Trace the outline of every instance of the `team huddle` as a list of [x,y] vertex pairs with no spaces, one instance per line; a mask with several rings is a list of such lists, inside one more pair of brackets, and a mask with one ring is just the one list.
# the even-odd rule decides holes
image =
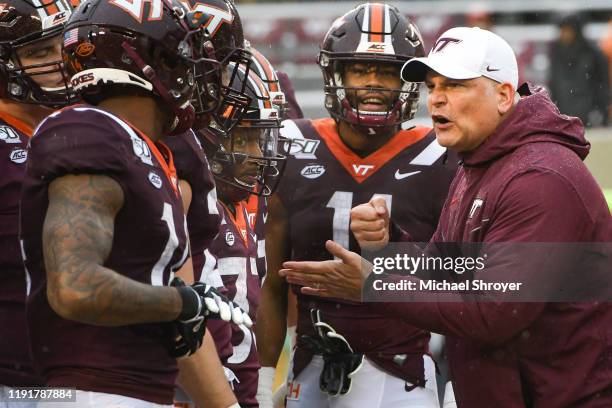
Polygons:
[[[313,407],[439,407],[435,364],[429,350],[430,332],[425,328],[371,303],[325,295],[325,289],[285,276],[287,261],[328,261],[341,253],[333,245],[356,252],[383,239],[401,240],[409,230],[411,241],[428,242],[434,235],[457,169],[458,154],[441,146],[433,128],[411,125],[419,101],[419,79],[406,81],[406,62],[426,55],[419,29],[394,6],[380,3],[361,4],[336,20],[322,41],[317,63],[322,71],[328,119],[304,119],[288,75],[278,71],[245,38],[234,0],[8,0],[0,6],[0,189],[3,198],[0,208],[0,407],[29,406],[6,397],[19,387],[75,387],[74,401],[54,403],[58,407]],[[289,325],[296,333],[287,383],[274,395],[273,377]],[[353,208],[377,202],[385,211],[362,217]],[[448,119],[434,120],[441,129]],[[432,93],[436,81],[427,80]]]

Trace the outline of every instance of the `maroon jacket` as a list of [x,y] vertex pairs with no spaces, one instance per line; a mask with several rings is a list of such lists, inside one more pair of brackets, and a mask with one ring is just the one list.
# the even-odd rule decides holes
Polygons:
[[[429,303],[377,303],[381,310],[402,316],[408,322],[422,328],[447,335],[447,348],[455,394],[459,407],[480,408],[533,407],[612,407],[612,306],[596,303],[536,303],[472,302],[454,303],[433,302]],[[523,242],[612,242],[612,219],[601,190],[582,161],[590,151],[581,122],[576,118],[561,115],[545,91],[524,86],[520,90],[523,97],[513,112],[479,148],[463,155],[463,164],[453,182],[436,231],[428,249],[434,251],[436,242],[518,243]],[[526,260],[515,255],[501,263],[489,258],[484,271],[488,275],[500,276],[505,273],[538,274],[537,270]],[[562,260],[578,273],[582,268],[575,258],[567,257]]]

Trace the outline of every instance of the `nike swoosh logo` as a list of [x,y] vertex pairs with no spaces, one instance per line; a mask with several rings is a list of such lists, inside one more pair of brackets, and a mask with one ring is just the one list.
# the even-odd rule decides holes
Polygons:
[[500,69],[490,68],[490,66],[487,66],[486,69],[488,72],[500,71]]
[[406,173],[401,174],[399,170],[397,170],[395,174],[395,179],[397,180],[401,180],[417,174],[421,172],[422,171],[418,171]]

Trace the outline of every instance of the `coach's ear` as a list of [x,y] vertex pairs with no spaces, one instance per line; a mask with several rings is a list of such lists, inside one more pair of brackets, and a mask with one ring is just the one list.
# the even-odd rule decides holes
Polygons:
[[516,91],[513,86],[509,83],[502,83],[496,85],[496,89],[498,98],[498,113],[502,116],[510,111],[514,105]]

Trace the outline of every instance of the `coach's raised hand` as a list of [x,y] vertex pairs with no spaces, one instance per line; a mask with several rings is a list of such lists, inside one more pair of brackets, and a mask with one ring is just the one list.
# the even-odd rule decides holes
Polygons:
[[350,217],[350,228],[362,250],[378,250],[384,248],[389,242],[389,211],[385,199],[381,197],[375,197],[369,202],[355,207],[351,210]]

